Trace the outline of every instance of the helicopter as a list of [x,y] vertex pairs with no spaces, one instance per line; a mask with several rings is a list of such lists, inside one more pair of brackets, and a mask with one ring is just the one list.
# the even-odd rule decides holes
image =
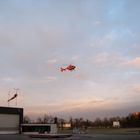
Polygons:
[[75,66],[71,64],[69,65],[68,66],[64,68],[60,67],[61,72],[68,70],[71,71],[75,70],[76,66]]

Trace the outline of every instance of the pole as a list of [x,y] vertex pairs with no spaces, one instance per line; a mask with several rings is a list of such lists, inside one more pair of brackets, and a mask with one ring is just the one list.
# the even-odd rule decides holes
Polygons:
[[16,98],[16,108],[17,106],[17,96]]
[[8,108],[10,106],[10,102],[8,100],[10,99],[10,92],[12,91],[9,91],[8,94],[8,98],[7,102],[8,102]]

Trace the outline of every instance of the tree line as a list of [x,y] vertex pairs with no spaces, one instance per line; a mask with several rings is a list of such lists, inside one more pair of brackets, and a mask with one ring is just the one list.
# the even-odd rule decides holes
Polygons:
[[99,118],[97,118],[93,121],[92,121],[88,119],[83,119],[82,117],[80,118],[74,118],[70,117],[70,119],[68,121],[62,118],[52,117],[54,116],[45,115],[42,117],[40,117],[35,120],[34,121],[29,118],[28,116],[24,116],[24,120],[23,123],[40,123],[44,124],[49,123],[57,123],[58,127],[62,128],[63,129],[64,124],[68,123],[70,124],[72,129],[75,128],[85,128],[85,129],[90,127],[105,128],[111,128],[113,124],[114,121],[119,121],[120,123],[120,127],[124,128],[133,127],[140,127],[140,112],[136,112],[138,113],[131,113],[127,116],[126,117],[122,117],[116,116],[118,117],[112,117],[108,118],[106,117],[102,119],[98,117]]

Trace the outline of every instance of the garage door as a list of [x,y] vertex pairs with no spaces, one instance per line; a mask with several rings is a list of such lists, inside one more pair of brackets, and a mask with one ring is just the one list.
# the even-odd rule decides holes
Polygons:
[[15,114],[0,114],[0,134],[14,134],[19,132],[19,115]]

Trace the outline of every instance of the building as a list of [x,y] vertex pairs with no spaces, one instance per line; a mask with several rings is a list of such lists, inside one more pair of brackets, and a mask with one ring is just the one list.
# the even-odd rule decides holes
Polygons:
[[54,119],[54,123],[46,124],[23,124],[23,108],[4,107],[0,107],[0,134],[12,134],[29,133],[48,133],[52,134],[57,133],[57,118]]
[[134,112],[129,115],[136,117],[140,116],[140,112]]
[[19,108],[5,107],[0,107],[0,134],[14,134],[21,133],[21,125],[23,122],[23,108]]
[[113,121],[113,127],[116,128],[120,128],[120,122],[118,121]]
[[71,128],[71,124],[69,123],[64,123],[63,126],[63,128],[67,128],[70,129]]
[[49,123],[45,124],[23,124],[21,125],[22,131],[22,133],[26,134],[31,133],[43,133],[56,134],[57,132],[57,124],[56,123],[52,124],[53,123],[47,124]]

